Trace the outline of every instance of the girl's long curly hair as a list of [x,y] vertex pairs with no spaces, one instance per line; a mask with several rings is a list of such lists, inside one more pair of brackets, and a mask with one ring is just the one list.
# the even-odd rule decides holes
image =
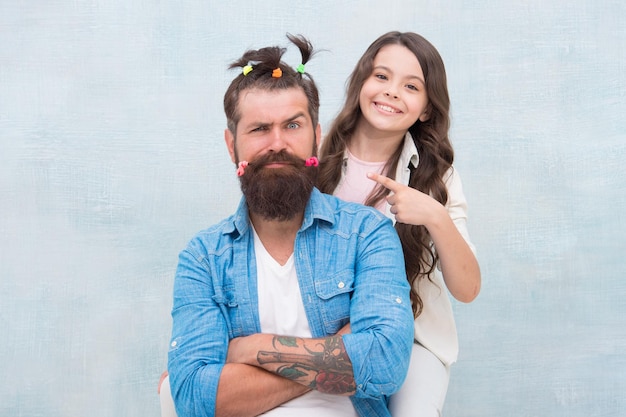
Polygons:
[[[449,110],[450,104],[444,63],[436,48],[422,36],[412,32],[400,32],[394,31],[382,35],[371,44],[357,63],[347,82],[346,99],[343,107],[334,121],[320,148],[321,161],[317,187],[323,192],[332,194],[340,181],[345,150],[353,134],[362,115],[359,103],[359,96],[363,84],[372,73],[374,60],[380,49],[387,45],[395,44],[404,46],[416,56],[422,68],[429,102],[428,106],[429,118],[423,122],[417,120],[409,129],[419,155],[419,162],[417,167],[410,166],[411,171],[409,186],[430,195],[442,204],[446,204],[448,197],[443,177],[452,166],[454,154],[448,135],[450,124]],[[411,298],[414,316],[418,317],[423,308],[423,303],[417,291],[417,280],[429,277],[437,265],[438,257],[427,229],[423,226],[396,223],[395,227],[401,240],[404,254],[407,278],[411,286]],[[389,191],[378,184],[366,199],[365,204],[374,206],[388,195]],[[403,140],[384,168],[389,176],[394,179],[396,170],[402,149]]]

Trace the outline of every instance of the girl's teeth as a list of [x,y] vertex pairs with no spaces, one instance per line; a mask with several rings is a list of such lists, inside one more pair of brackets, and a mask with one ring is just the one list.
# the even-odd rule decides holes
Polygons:
[[391,112],[395,112],[396,111],[392,108],[388,106],[380,105],[376,106],[383,111]]

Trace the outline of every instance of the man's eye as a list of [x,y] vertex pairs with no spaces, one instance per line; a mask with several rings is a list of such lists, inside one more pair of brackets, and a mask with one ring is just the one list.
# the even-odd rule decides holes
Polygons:
[[290,129],[297,129],[299,126],[299,124],[295,122],[291,122],[287,124],[287,128]]

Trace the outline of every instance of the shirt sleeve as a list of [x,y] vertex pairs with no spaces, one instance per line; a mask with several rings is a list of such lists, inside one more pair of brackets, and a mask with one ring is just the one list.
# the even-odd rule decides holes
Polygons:
[[409,286],[406,276],[402,251],[398,236],[389,219],[385,218],[368,231],[361,234],[355,269],[355,284],[350,307],[351,333],[344,336],[344,345],[352,363],[355,381],[357,386],[356,397],[365,398],[373,398],[390,395],[398,390],[406,377],[413,340],[413,318],[409,293]]
[[174,294],[172,316],[173,320],[172,335],[168,355],[168,364],[172,393],[178,417],[193,416],[214,416],[215,406],[219,378],[226,360],[228,343],[228,326],[220,308],[224,303],[215,294],[208,265],[201,256],[195,255],[189,247],[180,253],[174,285]]
[[467,216],[468,208],[466,198],[463,191],[461,179],[457,170],[452,166],[445,175],[444,180],[448,193],[448,202],[446,203],[446,207],[451,218],[457,229],[464,239],[474,254],[476,256],[476,250],[470,239],[467,224]]

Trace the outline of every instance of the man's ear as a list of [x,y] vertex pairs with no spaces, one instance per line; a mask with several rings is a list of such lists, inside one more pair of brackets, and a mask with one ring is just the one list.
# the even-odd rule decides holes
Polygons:
[[315,130],[315,146],[318,150],[321,140],[321,126],[318,122],[316,129]]
[[234,136],[231,131],[227,128],[224,132],[224,139],[230,156],[233,163],[237,164],[235,153],[235,140]]

